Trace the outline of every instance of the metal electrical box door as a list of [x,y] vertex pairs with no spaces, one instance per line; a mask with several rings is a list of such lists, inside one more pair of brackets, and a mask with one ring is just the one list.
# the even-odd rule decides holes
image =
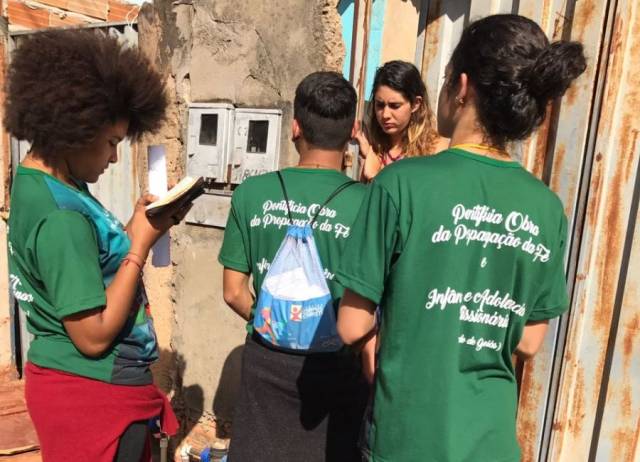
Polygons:
[[233,128],[234,106],[226,103],[192,103],[189,107],[188,136],[187,147],[187,175],[194,177],[200,176],[222,183],[227,182],[226,173],[231,147],[231,137]]
[[238,184],[248,177],[265,173],[277,169],[280,146],[280,140],[282,111],[275,109],[260,109],[236,108],[235,113],[233,148],[231,159],[231,184]]

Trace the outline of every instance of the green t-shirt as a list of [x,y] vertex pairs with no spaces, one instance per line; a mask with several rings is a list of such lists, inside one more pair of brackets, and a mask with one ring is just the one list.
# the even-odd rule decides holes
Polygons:
[[[218,261],[224,266],[240,272],[252,274],[254,291],[257,295],[271,263],[284,238],[289,222],[287,209],[281,186],[276,173],[270,173],[246,179],[233,193],[231,208]],[[321,261],[324,266],[326,279],[333,299],[339,301],[344,289],[336,283],[334,275],[342,256],[345,243],[364,196],[365,186],[356,184],[345,189],[336,196],[320,211],[313,226],[313,234]],[[312,217],[331,194],[341,185],[349,181],[348,177],[338,171],[325,169],[288,168],[281,171],[289,199],[293,220],[301,225]],[[247,331],[252,332],[252,322],[248,322]]]
[[372,184],[350,235],[343,262],[335,275],[340,283],[381,306],[380,357],[369,443],[372,462],[513,462],[521,460],[515,432],[517,393],[512,357],[526,322],[554,318],[569,308],[563,263],[567,223],[559,198],[517,163],[497,160],[452,148],[436,156],[403,160],[384,169]]
[[79,183],[77,190],[40,171],[19,166],[12,188],[8,236],[10,284],[14,296],[27,315],[27,328],[34,336],[28,352],[29,361],[40,366],[116,384],[139,385],[153,383],[149,365],[157,359],[157,342],[151,319],[148,315],[148,305],[142,282],[138,287],[129,319],[107,352],[101,358],[91,358],[84,355],[76,348],[67,334],[62,321],[67,316],[106,305],[105,289],[111,282],[130,246],[130,241],[122,226],[88,191],[84,183]]

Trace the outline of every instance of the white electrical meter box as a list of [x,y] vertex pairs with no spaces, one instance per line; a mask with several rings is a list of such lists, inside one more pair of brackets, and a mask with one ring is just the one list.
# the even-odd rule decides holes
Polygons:
[[232,137],[234,122],[234,106],[226,103],[191,103],[189,107],[187,150],[187,175],[194,177],[201,176],[219,183],[227,183],[227,167],[231,153]]
[[235,113],[235,119],[233,133],[233,147],[230,159],[231,169],[231,184],[239,184],[246,178],[277,169],[280,145],[280,138],[282,118],[282,111],[275,109],[262,109],[236,108]]

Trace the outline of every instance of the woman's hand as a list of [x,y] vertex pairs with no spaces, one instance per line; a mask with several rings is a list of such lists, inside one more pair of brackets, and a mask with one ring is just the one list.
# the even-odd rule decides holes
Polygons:
[[174,225],[182,221],[192,206],[192,203],[179,202],[165,212],[152,218],[146,217],[146,206],[158,199],[156,196],[149,194],[144,194],[136,203],[132,217],[127,227],[127,232],[131,240],[131,244],[132,252],[139,254],[144,259],[155,242]]
[[369,141],[364,133],[360,129],[355,136],[355,140],[359,143],[359,152],[360,162],[362,166],[360,175],[361,181],[370,181],[382,170],[383,166],[380,156],[375,153]]

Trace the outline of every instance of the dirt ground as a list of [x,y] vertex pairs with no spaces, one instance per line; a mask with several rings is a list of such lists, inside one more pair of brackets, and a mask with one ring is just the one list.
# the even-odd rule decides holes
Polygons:
[[10,370],[0,371],[0,462],[41,462],[40,452],[38,450],[38,440],[27,411],[24,399],[24,381],[18,379],[14,371]]

